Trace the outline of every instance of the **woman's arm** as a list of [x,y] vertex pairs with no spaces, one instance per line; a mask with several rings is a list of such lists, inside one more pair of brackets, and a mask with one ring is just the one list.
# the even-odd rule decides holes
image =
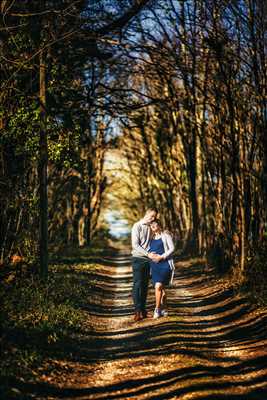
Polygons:
[[174,244],[172,237],[169,233],[164,233],[164,238],[167,245],[167,250],[165,247],[165,251],[162,255],[162,258],[165,259],[166,259],[173,253],[175,249]]

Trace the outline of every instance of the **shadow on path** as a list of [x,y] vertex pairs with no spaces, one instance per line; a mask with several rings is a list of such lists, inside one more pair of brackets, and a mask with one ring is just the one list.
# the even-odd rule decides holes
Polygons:
[[[77,272],[74,267],[72,272],[75,279],[82,274],[84,279],[93,282],[93,292],[88,294],[88,300],[76,306],[87,310],[94,327],[93,333],[81,332],[59,346],[55,344],[51,364],[61,361],[68,365],[68,371],[62,370],[57,365],[57,373],[52,380],[33,384],[18,381],[11,383],[25,394],[24,398],[45,399],[179,399],[203,399],[207,400],[220,399],[267,399],[267,375],[266,338],[267,315],[256,312],[245,297],[234,294],[232,290],[224,288],[210,276],[204,274],[202,262],[196,259],[177,261],[175,285],[169,289],[169,317],[156,320],[147,319],[137,324],[132,322],[131,277],[130,256],[117,254],[114,258],[110,256],[97,258],[98,268],[94,271]],[[152,286],[147,306],[152,312],[154,303]]]

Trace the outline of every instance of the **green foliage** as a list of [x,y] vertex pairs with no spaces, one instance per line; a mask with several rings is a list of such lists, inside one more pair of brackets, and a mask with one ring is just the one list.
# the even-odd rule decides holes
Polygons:
[[79,144],[80,138],[82,134],[80,127],[76,127],[72,131],[68,130],[63,130],[62,126],[54,126],[51,121],[51,126],[48,132],[48,151],[49,159],[57,165],[61,167],[64,166],[64,168],[77,168],[79,160]]
[[38,151],[39,137],[37,128],[39,121],[40,116],[39,115],[40,111],[35,101],[27,105],[25,102],[21,101],[20,104],[15,113],[10,116],[9,122],[3,136],[5,139],[5,141],[10,140],[14,141],[17,145],[16,146],[16,155],[25,154],[32,156],[34,160]]
[[[15,156],[23,155],[28,157],[33,160],[37,160],[39,151],[39,135],[40,129],[39,125],[40,119],[40,110],[35,102],[24,105],[22,101],[21,106],[17,109],[15,114],[10,117],[7,127],[3,133],[1,141],[7,143],[10,141],[15,145]],[[81,128],[76,126],[73,131],[63,131],[62,127],[56,122],[55,118],[48,116],[46,125],[48,145],[48,155],[50,160],[56,162],[66,162],[68,163],[72,161],[71,154],[79,151],[79,143],[81,132]]]
[[1,309],[0,323],[3,332],[2,343],[5,355],[0,362],[0,368],[2,372],[2,379],[8,379],[8,377],[24,376],[33,377],[35,374],[34,370],[42,365],[47,356],[55,356],[55,346],[63,351],[66,342],[74,335],[88,327],[88,315],[84,308],[92,283],[88,274],[96,266],[92,265],[77,265],[70,267],[61,265],[53,266],[46,284],[35,277],[26,278],[21,281],[16,280],[13,285],[4,282],[0,287]]
[[17,281],[14,287],[1,287],[1,296],[3,299],[4,320],[2,321],[4,327],[33,328],[48,335],[57,333],[60,337],[70,327],[79,325],[84,317],[76,309],[77,301],[81,301],[87,293],[88,288],[83,285],[81,281],[73,279],[73,272],[62,272],[62,267],[54,267],[46,283],[30,278],[26,279],[23,283]]

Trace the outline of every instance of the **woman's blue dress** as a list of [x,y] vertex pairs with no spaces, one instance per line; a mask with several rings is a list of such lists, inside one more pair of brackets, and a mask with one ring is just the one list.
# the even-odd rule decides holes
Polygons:
[[[163,283],[164,285],[168,285],[171,278],[171,269],[168,261],[167,260],[163,260],[158,263],[156,263],[151,260],[150,259],[150,264],[152,276],[152,280],[154,284],[157,282]],[[159,239],[152,239],[150,245],[149,252],[153,252],[157,254],[162,255],[164,252],[164,248],[163,243],[161,238]]]

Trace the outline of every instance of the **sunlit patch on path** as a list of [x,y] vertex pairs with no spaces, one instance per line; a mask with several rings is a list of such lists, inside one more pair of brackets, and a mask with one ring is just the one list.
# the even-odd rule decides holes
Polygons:
[[[88,294],[86,307],[94,332],[82,335],[77,340],[71,356],[67,357],[65,370],[59,367],[60,373],[50,380],[45,379],[47,396],[35,398],[64,399],[179,399],[257,399],[264,400],[267,396],[267,359],[266,355],[267,335],[266,331],[267,315],[254,309],[246,298],[235,294],[230,289],[226,289],[208,274],[204,274],[201,260],[195,259],[177,261],[175,285],[169,289],[169,317],[156,320],[149,319],[136,323],[132,322],[132,300],[131,296],[132,276],[129,256],[124,254],[100,258],[97,270],[88,279],[94,280],[94,292]],[[148,303],[150,312],[154,307],[153,289],[151,286]]]

